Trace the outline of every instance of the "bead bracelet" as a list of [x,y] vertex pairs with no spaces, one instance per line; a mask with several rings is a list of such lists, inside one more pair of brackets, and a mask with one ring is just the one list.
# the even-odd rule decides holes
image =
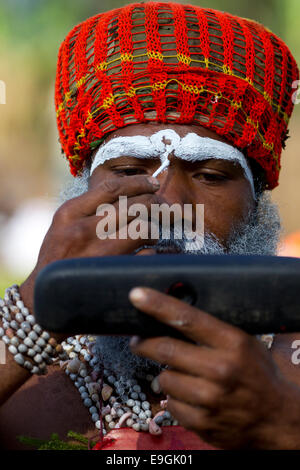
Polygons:
[[47,365],[51,364],[58,358],[64,361],[67,357],[63,349],[50,334],[37,324],[34,317],[24,305],[20,294],[18,285],[14,285],[6,289],[5,294],[3,299],[0,298],[0,318],[2,321],[2,326],[0,326],[0,338],[7,346],[9,351],[13,356],[16,363],[28,370],[33,374],[43,375],[47,373]]

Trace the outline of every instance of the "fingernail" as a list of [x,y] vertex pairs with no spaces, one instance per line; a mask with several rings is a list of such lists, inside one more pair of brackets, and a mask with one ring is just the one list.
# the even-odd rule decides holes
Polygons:
[[151,176],[147,177],[147,178],[151,185],[153,185],[155,187],[159,187],[160,185],[159,181],[155,178]]
[[136,303],[143,302],[144,302],[146,298],[146,294],[145,294],[143,289],[141,288],[133,288],[129,293],[129,297],[132,302],[138,302]]
[[129,345],[132,347],[136,346],[140,341],[142,339],[138,336],[132,336],[132,339],[131,337]]

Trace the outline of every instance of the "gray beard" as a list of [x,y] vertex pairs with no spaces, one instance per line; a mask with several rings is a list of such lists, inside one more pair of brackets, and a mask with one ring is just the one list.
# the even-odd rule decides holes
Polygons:
[[[158,254],[168,253],[171,249],[179,253],[203,255],[227,254],[244,255],[276,255],[281,232],[281,226],[278,208],[271,200],[270,196],[267,192],[263,192],[258,199],[256,208],[248,215],[247,220],[232,228],[232,232],[225,246],[211,233],[204,233],[204,241],[199,248],[199,243],[188,241],[183,235],[182,239],[174,238],[174,231],[169,239],[160,238],[155,246],[150,246],[156,249]],[[133,378],[143,377],[147,374],[157,375],[162,370],[163,366],[151,360],[139,357],[131,353],[129,346],[130,337],[114,336],[98,336],[96,342],[96,354],[104,368],[110,371],[117,377],[123,392],[118,394],[126,393],[126,381]],[[85,170],[82,176],[75,179],[73,183],[61,193],[61,202],[80,195],[87,191],[88,185],[89,171]],[[135,253],[148,246],[144,245],[135,252]]]

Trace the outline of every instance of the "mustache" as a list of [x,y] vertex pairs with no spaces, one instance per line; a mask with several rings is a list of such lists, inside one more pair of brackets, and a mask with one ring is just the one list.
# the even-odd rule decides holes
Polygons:
[[141,247],[135,250],[133,254],[136,254],[140,251],[147,248],[155,249],[157,254],[201,254],[224,254],[226,250],[225,246],[220,241],[212,232],[206,232],[202,235],[192,233],[194,234],[192,238],[189,233],[180,231],[177,226],[172,225],[167,237],[163,234],[165,233],[162,224],[159,224],[159,237],[157,243],[151,245],[146,243]]

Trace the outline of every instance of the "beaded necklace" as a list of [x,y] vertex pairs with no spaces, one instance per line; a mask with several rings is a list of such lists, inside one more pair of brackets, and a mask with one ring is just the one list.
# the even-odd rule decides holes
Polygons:
[[[129,379],[124,383],[121,376],[118,380],[111,370],[103,369],[99,359],[95,354],[95,337],[83,335],[69,338],[61,344],[68,357],[68,361],[60,361],[60,365],[73,382],[81,396],[84,405],[88,408],[95,426],[100,432],[101,438],[107,434],[104,423],[109,430],[125,427],[131,428],[137,431],[144,431],[154,435],[161,435],[163,426],[178,425],[178,421],[173,419],[167,408],[167,400],[161,400],[160,409],[153,417],[147,397],[136,379]],[[157,377],[149,374],[144,376],[154,393],[159,394],[160,390]]]

